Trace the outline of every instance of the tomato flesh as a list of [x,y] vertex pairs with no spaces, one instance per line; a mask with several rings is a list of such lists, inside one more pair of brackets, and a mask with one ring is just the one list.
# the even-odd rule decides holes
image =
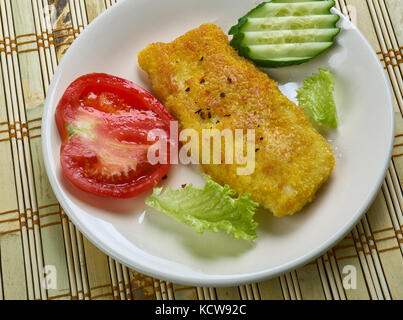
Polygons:
[[[169,123],[173,118],[161,103],[145,90],[126,80],[105,74],[89,74],[79,78],[70,85],[59,102],[56,113],[56,120],[59,132],[62,138],[61,155],[61,163],[64,175],[75,185],[85,191],[102,196],[120,198],[133,197],[151,188],[163,178],[169,167],[169,163],[151,165],[147,158],[148,149],[156,141],[148,141],[147,137],[150,130],[155,129],[163,130],[166,134],[167,144],[176,143],[169,138]],[[169,160],[169,148],[165,157]]]

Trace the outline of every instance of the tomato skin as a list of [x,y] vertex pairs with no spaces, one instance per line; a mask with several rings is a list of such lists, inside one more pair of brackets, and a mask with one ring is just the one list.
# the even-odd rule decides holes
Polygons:
[[[64,175],[69,181],[80,189],[100,196],[118,198],[129,198],[140,194],[156,185],[165,175],[170,167],[170,163],[152,165],[145,161],[146,149],[155,142],[146,142],[146,132],[151,128],[157,127],[166,131],[169,144],[178,143],[169,137],[169,123],[174,120],[165,107],[154,97],[144,89],[129,81],[121,78],[101,73],[83,75],[71,83],[60,100],[56,110],[55,118],[58,130],[62,141],[60,153],[61,164]],[[68,128],[78,121],[81,117],[88,121],[90,129],[84,128],[85,133],[81,135],[69,132]],[[104,160],[102,155],[109,152],[108,156]],[[108,104],[99,103],[103,98]],[[168,151],[167,159],[169,159],[169,147]]]

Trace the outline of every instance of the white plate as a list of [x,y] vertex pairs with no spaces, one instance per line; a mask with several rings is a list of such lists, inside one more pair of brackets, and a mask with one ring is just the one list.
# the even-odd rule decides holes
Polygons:
[[[259,237],[253,244],[245,241],[234,240],[226,234],[208,232],[199,236],[191,228],[144,206],[144,196],[128,200],[105,199],[82,192],[68,183],[62,175],[59,156],[60,142],[54,119],[56,104],[69,83],[81,75],[92,72],[105,72],[131,80],[150,90],[147,78],[137,65],[137,53],[151,42],[170,41],[205,22],[217,23],[225,32],[247,11],[258,4],[253,0],[122,0],[89,25],[66,53],[54,75],[47,97],[43,115],[42,138],[44,158],[49,180],[60,203],[73,222],[88,239],[107,254],[126,265],[151,276],[179,283],[210,286],[226,286],[262,280],[291,270],[312,260],[340,240],[358,221],[378,191],[390,159],[393,139],[393,104],[387,79],[375,53],[361,33],[344,18],[338,23],[343,28],[334,47],[314,60],[300,66],[269,70],[269,74],[280,83],[290,97],[295,93],[295,84],[301,84],[304,78],[321,67],[331,69],[336,81],[336,95],[340,125],[328,138],[334,148],[337,161],[336,167],[329,180],[321,189],[315,201],[301,212],[292,217],[274,218],[270,215],[256,215],[260,225],[257,230]],[[193,167],[173,166],[165,183],[177,187],[184,183],[202,184],[202,178]]]

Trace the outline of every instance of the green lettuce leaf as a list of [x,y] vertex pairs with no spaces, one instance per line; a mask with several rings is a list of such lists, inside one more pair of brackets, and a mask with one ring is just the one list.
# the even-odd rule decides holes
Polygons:
[[318,125],[331,128],[336,128],[338,124],[337,112],[333,94],[334,90],[334,81],[331,72],[328,70],[320,68],[318,74],[314,73],[311,77],[307,77],[304,81],[303,86],[297,90],[299,104],[312,121],[316,122]]
[[166,188],[163,193],[161,188],[154,188],[153,194],[146,199],[146,204],[176,219],[193,227],[197,232],[201,233],[205,230],[210,230],[216,232],[223,230],[231,234],[234,239],[252,240],[257,238],[257,234],[255,230],[258,225],[253,218],[258,206],[256,202],[252,201],[250,195],[235,197],[235,191],[231,189],[228,185],[222,186],[215,182],[207,174],[205,177],[206,183],[203,188],[196,188],[189,184],[183,188],[176,190]]

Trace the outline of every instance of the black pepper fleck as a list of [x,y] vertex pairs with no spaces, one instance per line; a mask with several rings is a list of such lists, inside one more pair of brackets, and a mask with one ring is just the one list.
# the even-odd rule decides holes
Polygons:
[[227,95],[225,93],[221,93],[220,96],[222,98],[223,98]]
[[263,139],[263,137],[260,137],[261,142]]
[[203,109],[200,109],[194,112],[197,114],[200,113],[202,110]]
[[203,78],[200,80],[200,84],[203,84],[205,81],[205,79]]
[[185,91],[187,92],[191,91],[190,90],[189,86],[188,89],[187,87]]
[[202,110],[200,114],[200,115],[203,120],[205,119],[205,114]]
[[223,116],[225,117],[230,117],[231,115],[230,114],[226,114],[226,115]]
[[216,123],[217,124],[221,121],[217,120]]
[[232,83],[232,80],[229,76],[227,79],[229,83]]
[[211,112],[208,112],[208,117],[210,120],[211,116]]
[[256,148],[255,151],[256,152],[260,150],[259,148]]
[[203,61],[204,57],[202,56],[200,59],[200,61]]

